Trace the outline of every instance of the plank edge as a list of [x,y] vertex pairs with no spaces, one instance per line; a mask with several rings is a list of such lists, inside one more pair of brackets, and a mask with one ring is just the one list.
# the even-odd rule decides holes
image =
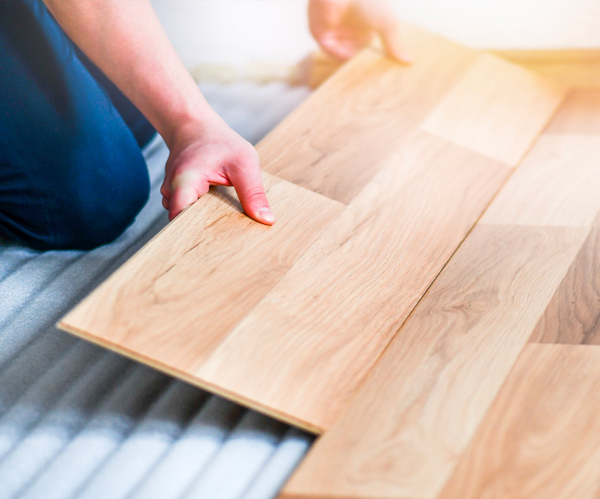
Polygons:
[[323,434],[325,429],[306,421],[298,419],[246,398],[221,387],[194,377],[184,371],[180,371],[172,367],[128,349],[122,348],[111,342],[100,341],[97,337],[91,335],[61,319],[54,325],[59,329],[108,350],[150,367],[175,378],[241,405],[249,409],[254,410],[274,419],[299,428],[312,434],[319,435]]

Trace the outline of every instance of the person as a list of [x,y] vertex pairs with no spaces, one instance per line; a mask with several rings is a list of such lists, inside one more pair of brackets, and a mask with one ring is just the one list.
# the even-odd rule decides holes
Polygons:
[[[1,0],[0,5],[0,237],[39,249],[90,249],[113,241],[131,224],[149,197],[149,176],[141,150],[158,131],[170,150],[161,191],[170,220],[208,191],[210,185],[234,186],[246,215],[268,226],[276,221],[262,187],[259,160],[256,150],[235,132],[210,108],[166,37],[149,0]],[[407,61],[398,38],[398,24],[389,4],[382,0],[309,0],[309,27],[320,47],[338,59],[347,59],[379,34],[389,55],[399,61]]]

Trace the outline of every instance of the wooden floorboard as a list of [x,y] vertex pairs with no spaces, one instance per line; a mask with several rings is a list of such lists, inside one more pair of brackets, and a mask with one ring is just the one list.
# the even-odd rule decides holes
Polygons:
[[[539,133],[547,122],[546,111],[554,101],[554,84],[547,80],[548,89],[540,89],[540,80],[538,76],[510,63],[502,61],[495,57],[484,54],[473,63],[465,74],[454,86],[424,122],[423,129],[446,139],[509,165],[517,166],[531,145],[530,137]],[[510,129],[506,129],[503,115],[507,109],[518,109],[526,108],[533,114],[527,119],[522,120]],[[531,95],[537,95],[534,101],[529,100]],[[489,75],[502,75],[498,79]]]
[[[599,131],[600,99],[596,91],[578,90],[571,93],[559,112],[404,324],[336,423],[320,438],[282,493],[284,499],[301,499],[335,497],[373,499],[435,498],[443,491],[443,499],[501,497],[599,497],[598,447],[600,432],[592,414],[597,414],[598,368],[598,343],[600,316],[600,214]],[[578,423],[579,410],[584,414],[581,427]],[[545,345],[527,342],[560,343],[564,345]],[[590,405],[586,405],[586,393],[591,395]],[[562,371],[571,369],[562,380]]]
[[600,208],[599,186],[600,182],[600,136],[564,135],[545,134],[539,140],[486,212],[482,218],[482,223],[552,226],[591,226]]
[[532,334],[531,341],[545,343],[586,344],[600,344],[600,229],[593,229],[587,239],[556,292]]
[[[398,145],[414,134],[415,129],[435,107],[451,87],[481,54],[409,25],[403,25],[405,40],[416,60],[412,66],[402,66],[384,57],[376,49],[369,49],[360,54],[350,63],[345,65],[302,105],[265,138],[260,147],[262,167],[268,172],[344,203],[349,203],[379,170],[383,161],[398,149]],[[541,100],[550,95],[557,97],[558,87],[552,87],[541,93]],[[539,91],[544,84],[540,79]]]
[[280,282],[213,353],[196,375],[200,378],[245,395],[280,412],[291,414],[323,430],[329,427],[422,295],[473,225],[511,170],[462,148],[426,134],[419,134],[392,159]]
[[[320,433],[330,426],[410,312],[510,174],[515,161],[527,152],[564,97],[563,89],[497,59],[453,44],[416,28],[406,27],[404,34],[417,62],[412,67],[400,66],[370,48],[348,63],[258,146],[271,203],[278,221],[272,228],[256,224],[242,214],[232,189],[216,189],[181,215],[59,324],[64,329],[278,418]],[[509,150],[500,155],[497,143]]]
[[[548,134],[562,134],[571,135],[575,134],[596,136],[600,136],[600,89],[573,89],[568,94],[563,104],[545,131]],[[600,87],[600,76],[597,83]]]
[[[600,203],[598,187],[600,180],[600,91],[578,89],[571,92],[533,150],[483,217],[483,221],[545,225],[598,226]],[[531,337],[532,342],[579,344],[598,344],[600,340],[600,233],[595,229],[591,233],[542,316]]]
[[576,89],[571,92],[537,143],[483,216],[482,222],[527,225],[589,226],[594,224],[600,210],[600,198],[598,188],[600,182],[600,90],[586,90]]
[[[237,203],[232,188],[218,188],[218,193],[192,205],[178,222],[169,225],[64,319],[61,325],[87,336],[88,331],[98,340],[135,353],[138,357],[151,359],[182,372],[194,372],[234,325],[250,311],[286,272],[342,209],[341,204],[285,181],[267,176],[264,183],[273,208],[278,213],[279,223],[272,227],[257,224],[231,206]],[[216,289],[228,289],[217,294]]]
[[394,339],[339,420],[317,442],[284,490],[283,497],[318,497],[332,495],[353,498],[434,498],[441,491],[529,337],[536,322],[581,246],[588,232],[586,228],[546,227],[542,228],[495,225],[478,225],[460,248]]
[[600,346],[591,346],[530,344],[526,347],[449,482],[439,499],[470,499],[501,498],[528,499],[534,498],[571,499],[599,498],[600,489]]

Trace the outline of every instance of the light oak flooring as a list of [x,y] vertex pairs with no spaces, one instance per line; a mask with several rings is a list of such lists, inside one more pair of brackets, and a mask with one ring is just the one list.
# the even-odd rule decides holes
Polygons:
[[279,221],[272,228],[257,225],[242,214],[233,190],[219,187],[188,209],[60,322],[62,328],[275,417],[323,434],[282,493],[284,498],[597,497],[600,492],[598,413],[600,318],[600,168],[600,92],[587,87],[567,92],[560,85],[488,54],[478,53],[407,25],[408,42],[418,61],[411,67],[398,66],[370,48],[345,65],[259,145],[267,191]]
[[598,423],[600,376],[600,237],[598,225],[600,213],[600,134],[597,118],[600,114],[600,90],[574,89],[540,138],[477,223],[394,338],[339,419],[321,437],[281,494],[285,499],[314,498],[595,498],[600,496],[600,427]]
[[219,188],[195,203],[59,323],[62,328],[278,418],[319,433],[331,427],[420,299],[519,163],[563,101],[566,91],[560,86],[488,54],[476,52],[407,25],[403,31],[416,62],[411,68],[391,62],[375,49],[367,49],[341,69],[258,145],[268,196],[279,221],[271,228],[256,224],[242,214],[232,189]]

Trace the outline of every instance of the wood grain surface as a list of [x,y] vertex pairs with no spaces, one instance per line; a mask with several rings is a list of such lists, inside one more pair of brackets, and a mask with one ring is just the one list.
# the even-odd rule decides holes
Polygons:
[[[385,158],[397,150],[400,143],[405,141],[445,94],[448,87],[458,80],[478,56],[477,52],[408,25],[403,25],[405,40],[416,62],[410,67],[397,64],[373,49],[365,50],[350,63],[346,64],[301,106],[287,117],[261,144],[261,159],[267,172],[348,204],[377,172]],[[512,119],[509,113],[503,113],[506,120]],[[563,98],[557,95],[555,105]]]
[[547,343],[584,344],[600,344],[600,230],[595,228],[591,232],[560,285],[532,334],[531,341]]
[[[546,129],[544,134],[577,134],[593,136],[600,136],[600,89],[573,89],[568,93],[563,104]],[[600,77],[597,84],[600,85]]]
[[544,134],[540,139],[483,216],[481,222],[488,223],[526,225],[577,226],[591,226],[600,208],[600,197],[599,193],[600,179],[600,136]]
[[600,90],[573,89],[569,94],[540,139],[482,217],[482,222],[526,225],[589,226],[597,224],[600,207],[599,187],[600,181]]
[[[556,93],[562,93],[562,89],[549,80],[544,82],[535,74],[507,62],[501,61],[490,55],[481,55],[427,118],[423,125],[423,129],[453,142],[510,165],[516,166],[531,146],[531,137],[538,135],[547,122],[548,111],[556,109]],[[507,127],[506,109],[526,109],[533,114],[527,119],[521,119],[521,113],[514,117],[511,124]]]
[[550,345],[528,344],[524,350],[448,484],[439,499],[485,499],[489,498],[540,499],[593,499],[600,495],[600,375],[600,346]]
[[[473,225],[511,170],[443,140],[422,133],[417,135],[387,164],[278,284],[213,353],[196,375],[228,390],[244,393],[248,397],[279,412],[291,414],[323,430],[329,427],[414,306]],[[286,362],[271,361],[281,356]]]
[[[396,150],[398,142],[413,133],[415,128],[425,122],[426,130],[494,159],[513,165],[524,155],[564,97],[564,88],[533,73],[489,55],[480,53],[448,41],[407,24],[402,24],[403,42],[415,60],[411,67],[399,66],[372,49],[363,52],[353,64],[343,66],[333,78],[328,79],[310,101],[290,115],[264,142],[264,159],[266,171],[348,204],[378,170],[380,161]],[[348,136],[356,139],[348,142]]]
[[341,417],[315,445],[285,489],[283,497],[323,497],[336,496],[358,498],[434,498],[442,489],[528,339],[537,320],[582,244],[588,232],[586,228],[532,227],[478,225],[462,245],[391,343]]
[[[260,301],[341,210],[341,204],[290,183],[264,174],[265,188],[273,209],[277,214],[279,222],[271,228],[254,222],[244,215],[234,206],[237,202],[232,188],[217,188],[215,193],[194,204],[174,223],[170,224],[137,254],[62,320],[61,326],[88,337],[87,332],[92,337],[132,353],[142,359],[149,359],[184,373],[196,370],[234,325]],[[215,292],[220,289],[228,292]]]
[[544,133],[400,329],[341,416],[318,441],[280,496],[285,499],[332,498],[513,498],[598,497],[600,493],[598,405],[598,347],[591,344],[600,342],[600,222],[598,153],[600,101],[597,92],[577,90],[571,93]]
[[[561,89],[508,64],[408,26],[404,29],[407,43],[417,61],[413,67],[400,66],[370,48],[344,66],[258,146],[270,200],[278,221],[272,228],[256,224],[242,214],[232,189],[216,189],[181,215],[60,323],[62,328],[227,397],[318,433],[331,425],[430,284],[462,241],[513,169],[497,159],[494,137],[510,151],[511,162],[526,153],[565,95]],[[425,121],[433,119],[432,134],[421,130]],[[453,128],[460,128],[459,144],[452,143]],[[469,130],[477,140],[468,142]],[[483,69],[494,77],[483,78]],[[496,93],[503,106],[495,105]]]

